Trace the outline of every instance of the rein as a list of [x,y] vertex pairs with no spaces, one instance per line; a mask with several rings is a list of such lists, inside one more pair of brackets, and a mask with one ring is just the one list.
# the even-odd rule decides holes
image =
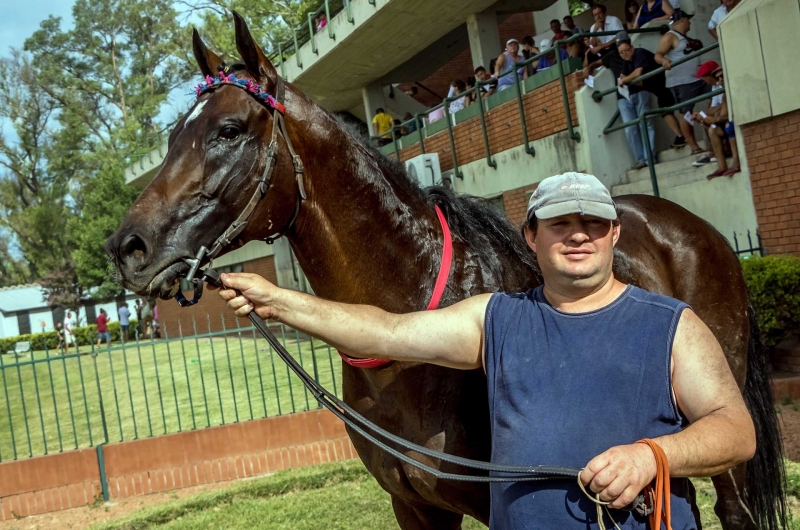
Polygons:
[[[398,460],[424,471],[439,479],[465,482],[498,483],[577,479],[583,490],[580,478],[581,469],[553,466],[522,466],[497,464],[455,456],[408,441],[383,429],[360,414],[322,386],[297,362],[278,340],[262,319],[252,310],[248,316],[253,325],[320,404],[344,422],[346,426]],[[268,237],[265,241],[270,244],[283,235],[293,225],[306,194],[303,184],[303,164],[293,148],[285,129],[283,100],[285,88],[283,80],[278,76],[275,99],[251,80],[242,80],[221,73],[219,78],[206,77],[206,82],[195,88],[198,96],[219,86],[226,85],[236,86],[246,91],[273,110],[273,125],[266,163],[257,187],[246,207],[238,217],[212,245],[210,249],[202,245],[195,258],[183,258],[191,268],[186,278],[194,284],[194,298],[188,301],[180,291],[174,298],[184,307],[197,303],[202,295],[203,281],[219,288],[223,286],[219,273],[212,268],[213,258],[243,230],[256,206],[269,190],[277,156],[277,133],[282,135],[292,158],[298,190],[297,204],[289,222],[273,236]],[[656,486],[658,499],[654,499],[653,490],[645,490],[649,495],[649,503],[641,493],[629,508],[650,517],[651,526],[658,521],[652,530],[660,530],[661,506],[669,529],[669,481],[668,464],[662,450],[653,441],[645,440],[654,452],[659,465]],[[427,309],[432,310],[438,307],[449,277],[452,259],[452,240],[449,227],[439,207],[434,206],[444,235],[441,263],[433,293]],[[491,473],[484,475],[444,472],[404,453],[389,444],[430,458],[476,471]],[[343,360],[349,364],[363,368],[383,366],[393,361],[378,359],[353,359],[339,352]],[[584,490],[587,497],[598,505],[598,522],[604,528],[603,517],[600,506],[604,503]],[[211,261],[205,271],[198,268],[205,257]],[[661,505],[662,494],[666,498]]]

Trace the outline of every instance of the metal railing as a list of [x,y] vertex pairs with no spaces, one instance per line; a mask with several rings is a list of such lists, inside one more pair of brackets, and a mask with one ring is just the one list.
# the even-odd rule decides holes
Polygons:
[[[516,72],[550,54],[555,54],[556,63],[551,68],[556,68],[560,85],[568,134],[573,141],[580,141],[580,135],[573,122],[566,82],[567,74],[564,69],[564,62],[558,48],[576,40],[591,37],[617,35],[616,31],[577,34],[553,43],[553,47],[517,63],[500,73],[497,78],[488,79],[484,81],[477,80],[474,86],[454,96],[445,97],[441,103],[417,114],[411,119],[395,125],[388,131],[380,135],[371,135],[371,140],[385,139],[389,135],[393,144],[396,159],[400,161],[400,149],[397,141],[400,130],[414,123],[418,134],[421,153],[425,153],[424,141],[426,137],[425,121],[433,111],[445,108],[444,117],[447,127],[454,173],[457,178],[463,178],[459,166],[453,131],[454,123],[449,108],[450,103],[462,98],[468,98],[475,92],[487,166],[497,169],[491,152],[485,118],[486,107],[481,94],[482,87],[497,84],[499,78],[513,74],[515,84],[517,105],[520,118],[525,153],[535,157],[535,149],[530,143],[525,115],[524,94],[525,85]],[[646,33],[666,33],[669,28],[665,25],[628,31],[629,34]],[[403,148],[417,143],[413,142]]]
[[740,248],[739,240],[735,231],[733,235],[734,247],[734,251],[737,256],[742,256],[746,259],[754,255],[759,256],[764,256],[765,254],[759,230],[755,230],[757,246],[754,246],[752,238],[751,231],[747,230],[746,235],[748,244],[748,248]]
[[[191,335],[185,336],[180,324],[173,338],[169,338],[163,325],[164,340],[134,340],[111,348],[104,346],[66,355],[53,350],[35,351],[27,357],[0,356],[0,462],[191,430],[319,408],[298,378],[292,377],[267,343],[258,339],[254,327],[230,326],[221,315],[222,331],[211,332],[211,318],[200,324],[208,331],[198,335],[198,322],[191,321]],[[320,383],[341,396],[341,364],[335,351],[321,342],[280,324],[279,333],[282,342]]]
[[[673,113],[688,105],[693,105],[699,102],[711,99],[716,96],[724,93],[724,87],[669,107],[652,109],[633,120],[616,126],[613,125],[620,116],[619,110],[614,114],[608,124],[604,127],[603,134],[608,134],[634,126],[639,126],[643,142],[654,196],[659,197],[660,193],[655,168],[656,161],[652,151],[655,146],[651,146],[647,129],[647,118]],[[677,66],[719,48],[720,43],[716,42],[708,46],[687,55],[672,63],[671,67]],[[667,71],[663,66],[639,76],[626,83],[629,85],[646,80],[661,74]],[[617,87],[616,86],[606,90],[593,92],[592,97],[596,102],[601,102],[604,96],[617,92]]]

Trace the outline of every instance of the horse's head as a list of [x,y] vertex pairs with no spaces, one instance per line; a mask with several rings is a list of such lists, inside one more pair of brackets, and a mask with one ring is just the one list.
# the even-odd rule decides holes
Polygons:
[[[219,252],[229,246],[278,233],[293,221],[302,191],[301,173],[297,179],[286,141],[279,128],[272,129],[283,106],[272,97],[284,87],[275,69],[252,37],[242,17],[234,12],[237,47],[244,64],[239,68],[226,66],[221,58],[208,49],[195,30],[193,41],[194,55],[207,82],[198,87],[197,101],[171,132],[167,154],[156,176],[134,203],[121,225],[106,243],[106,250],[116,266],[124,286],[139,294],[167,298],[178,292],[179,278],[189,273],[191,261],[202,247]],[[275,139],[275,158],[269,181],[263,182],[270,157],[268,152],[271,139]]]

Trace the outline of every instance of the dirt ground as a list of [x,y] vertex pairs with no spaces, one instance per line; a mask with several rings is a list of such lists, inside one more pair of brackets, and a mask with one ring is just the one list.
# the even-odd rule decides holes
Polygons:
[[[170,501],[192,496],[198,493],[228,487],[232,482],[210,484],[163,493],[127,498],[111,504],[79,508],[24,518],[14,521],[0,522],[0,530],[45,530],[84,529],[96,524],[123,517],[144,507],[153,506]],[[779,415],[787,458],[793,461],[800,461],[800,403],[783,403],[778,405]]]

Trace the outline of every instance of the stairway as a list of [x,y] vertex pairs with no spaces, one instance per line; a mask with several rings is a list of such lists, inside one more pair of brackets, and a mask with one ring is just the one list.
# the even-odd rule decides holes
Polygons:
[[[670,149],[658,153],[655,168],[658,183],[660,191],[700,181],[706,180],[707,175],[715,171],[717,167],[716,163],[707,164],[698,168],[691,165],[702,155],[691,155],[691,150],[688,146],[677,149]],[[649,167],[637,170],[629,170],[626,175],[627,181],[612,187],[611,192],[612,196],[632,194],[652,194],[652,187]]]

